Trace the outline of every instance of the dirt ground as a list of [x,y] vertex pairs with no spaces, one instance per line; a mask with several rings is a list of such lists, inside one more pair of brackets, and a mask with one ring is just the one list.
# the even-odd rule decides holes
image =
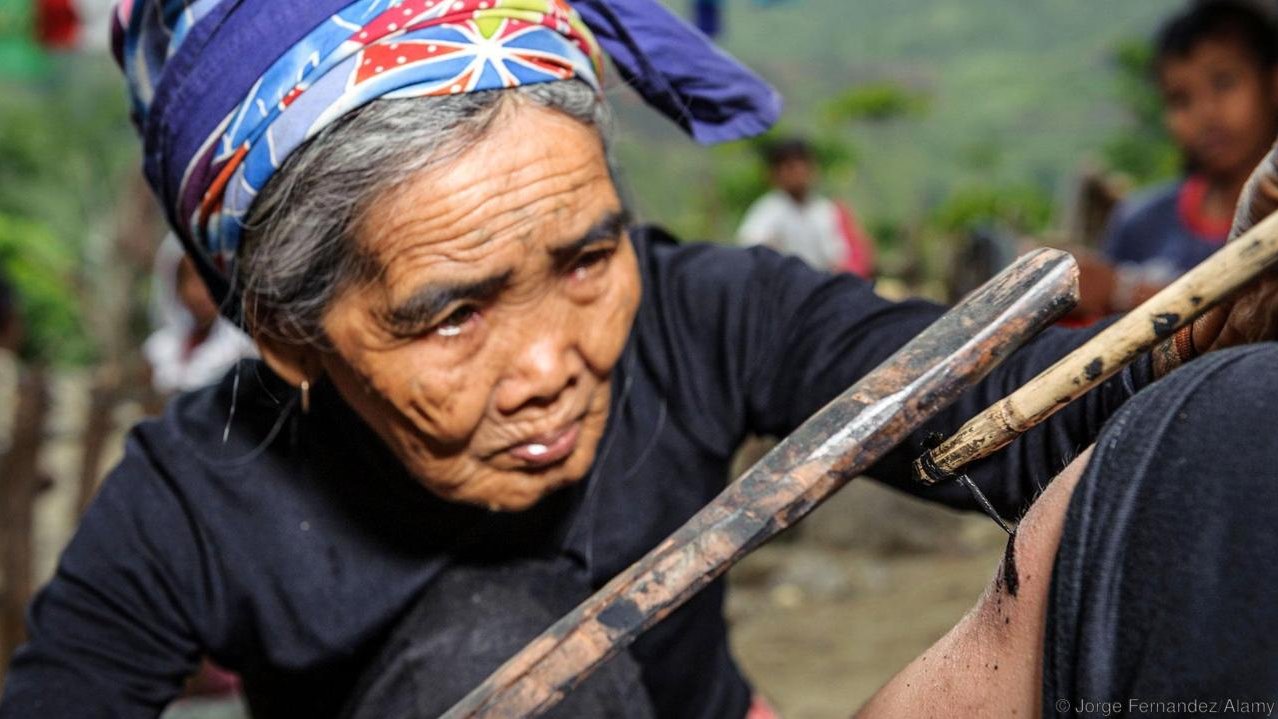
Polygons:
[[792,538],[784,537],[754,553],[733,571],[728,606],[735,654],[751,680],[785,719],[823,719],[849,716],[899,669],[942,635],[974,604],[1001,559],[1005,537],[993,523],[980,516],[958,515],[890,492],[868,482],[853,484],[811,516]]

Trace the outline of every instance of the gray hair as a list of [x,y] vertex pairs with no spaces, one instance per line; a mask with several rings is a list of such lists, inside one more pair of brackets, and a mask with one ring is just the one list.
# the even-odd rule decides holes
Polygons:
[[322,318],[333,297],[351,282],[369,278],[381,269],[359,245],[353,235],[364,212],[377,196],[426,169],[449,161],[488,133],[494,121],[511,102],[524,101],[558,111],[598,130],[612,171],[610,141],[611,113],[606,103],[586,82],[572,80],[530,85],[511,89],[425,98],[375,100],[330,125],[288,157],[251,206],[237,263],[236,282],[258,331],[296,342],[323,342]]

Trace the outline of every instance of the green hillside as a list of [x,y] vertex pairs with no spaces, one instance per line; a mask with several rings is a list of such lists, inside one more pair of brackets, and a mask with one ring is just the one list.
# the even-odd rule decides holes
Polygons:
[[[1148,37],[1162,17],[1177,7],[1174,3],[1144,0],[798,0],[767,6],[741,0],[729,0],[724,46],[773,82],[787,99],[786,126],[812,129],[820,102],[848,87],[888,80],[928,96],[928,110],[924,116],[876,125],[860,123],[843,131],[856,152],[855,171],[832,179],[830,190],[853,201],[862,215],[875,224],[916,224],[957,189],[1030,185],[1059,198],[1081,163],[1130,122],[1120,101],[1115,52],[1123,41]],[[653,114],[642,109],[626,90],[614,91],[620,109],[620,153],[640,212],[688,234],[726,238],[735,222],[734,212],[716,212],[711,188],[717,169],[732,152],[700,150]]]

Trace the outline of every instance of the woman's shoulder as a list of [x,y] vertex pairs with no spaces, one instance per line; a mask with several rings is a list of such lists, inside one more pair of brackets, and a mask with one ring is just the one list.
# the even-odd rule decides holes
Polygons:
[[260,450],[279,432],[277,425],[284,416],[288,396],[259,360],[245,360],[240,362],[216,383],[174,396],[159,416],[142,420],[131,429],[126,439],[123,457],[108,475],[104,485],[119,493],[154,492],[157,487],[181,500],[212,491],[219,480],[241,477],[250,469],[244,460]]

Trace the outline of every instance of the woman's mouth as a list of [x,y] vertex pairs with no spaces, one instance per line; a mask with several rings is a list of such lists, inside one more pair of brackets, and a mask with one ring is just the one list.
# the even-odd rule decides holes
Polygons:
[[514,446],[507,450],[508,454],[518,460],[525,466],[539,468],[557,463],[571,455],[576,449],[581,429],[581,421],[577,420],[562,429],[532,439]]

